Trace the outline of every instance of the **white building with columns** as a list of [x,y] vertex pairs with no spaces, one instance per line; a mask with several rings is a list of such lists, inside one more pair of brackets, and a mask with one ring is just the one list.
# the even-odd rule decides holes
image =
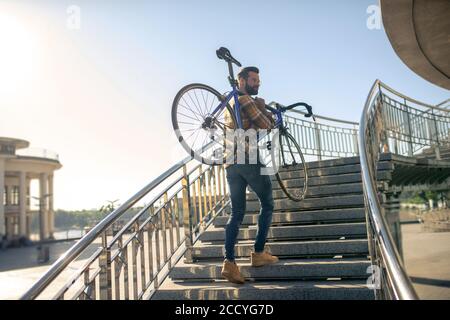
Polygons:
[[[34,214],[39,215],[39,221],[40,235],[45,239],[53,237],[54,227],[54,212],[53,203],[54,195],[53,182],[54,172],[62,167],[57,154],[43,149],[34,149],[28,148],[30,142],[23,140],[11,138],[0,137],[0,243],[5,240],[8,243],[24,238],[30,239],[31,231],[31,222]],[[39,180],[39,194],[34,201],[39,203],[39,210],[32,210],[30,205],[31,201],[30,184],[33,179]]]

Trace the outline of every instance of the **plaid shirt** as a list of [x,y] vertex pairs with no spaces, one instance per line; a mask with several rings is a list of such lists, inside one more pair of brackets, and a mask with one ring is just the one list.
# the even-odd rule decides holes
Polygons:
[[[253,129],[257,130],[260,129],[269,129],[273,128],[275,122],[273,118],[272,113],[265,108],[265,103],[264,99],[260,98],[255,98],[254,100],[251,96],[244,94],[240,93],[238,98],[240,106],[240,112],[242,124],[244,130]],[[226,124],[228,128],[235,129],[232,121],[230,116],[226,110],[225,114],[225,118]],[[249,150],[250,146],[246,140],[245,153],[245,158],[247,162],[248,160]],[[232,100],[232,109],[234,109],[234,100]],[[230,165],[225,164],[225,168]],[[259,153],[258,158],[259,160]],[[236,154],[235,159],[236,161]]]
[[[264,99],[258,98],[254,99],[248,95],[240,93],[238,98],[240,106],[240,112],[243,129],[246,130],[251,128],[256,130],[261,129],[271,129],[274,124],[274,120],[271,113],[265,107],[265,103]],[[227,126],[234,129],[234,127],[229,114],[228,115],[228,111],[225,116],[227,122]],[[231,101],[233,110],[234,108],[234,100]]]

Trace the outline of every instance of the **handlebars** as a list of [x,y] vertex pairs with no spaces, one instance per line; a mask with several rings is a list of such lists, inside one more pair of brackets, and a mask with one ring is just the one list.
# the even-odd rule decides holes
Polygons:
[[299,102],[284,107],[277,103],[275,104],[275,108],[274,108],[270,106],[266,105],[266,109],[267,109],[274,113],[277,111],[279,111],[283,113],[296,107],[300,106],[304,107],[307,111],[307,113],[303,116],[308,117],[312,117],[314,121],[316,121],[314,115],[312,111],[312,106],[311,106],[306,103],[300,102]]

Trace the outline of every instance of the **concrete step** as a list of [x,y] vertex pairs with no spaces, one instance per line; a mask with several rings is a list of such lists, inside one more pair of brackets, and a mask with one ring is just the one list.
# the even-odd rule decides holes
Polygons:
[[[365,222],[365,210],[363,206],[359,208],[351,208],[320,210],[307,211],[289,212],[274,212],[272,219],[272,226],[281,225],[304,224],[327,223],[331,223],[344,221],[361,222]],[[245,213],[241,226],[252,225],[256,225],[259,215],[256,213]],[[214,227],[224,227],[229,219],[229,215],[225,216],[218,216],[213,222]]]
[[[331,256],[343,255],[348,256],[361,255],[367,255],[368,249],[368,243],[366,239],[354,239],[350,240],[338,240],[306,241],[294,241],[270,242],[266,244],[266,248],[273,254],[281,258],[294,257]],[[207,244],[197,241],[192,250],[194,260],[211,259],[218,259],[224,257],[224,244]],[[249,257],[252,250],[254,250],[253,241],[247,241],[247,243],[238,243],[235,247],[235,257]]]
[[[436,158],[436,156],[433,149],[433,153],[427,154],[420,154],[415,156],[416,158],[421,159],[428,159],[435,160]],[[440,160],[449,160],[450,158],[450,152],[442,152],[441,150],[440,155]]]
[[[318,168],[311,168],[307,166],[308,172],[309,177],[336,175],[352,173],[361,173],[361,168],[360,164],[352,164],[350,165],[345,165],[332,167]],[[279,174],[282,179],[303,178],[304,176],[304,171],[302,166],[290,166],[287,168],[281,168],[284,170],[279,170]],[[378,165],[378,170],[394,170],[394,164],[390,162],[380,162]]]
[[[308,162],[306,163],[309,169],[315,169],[331,167],[337,167],[341,166],[359,164],[360,160],[359,156],[354,157],[342,158],[341,158],[325,160],[315,161]],[[282,171],[286,171],[297,170],[302,167],[300,166],[289,166],[285,168],[279,168],[281,172]]]
[[[274,210],[287,211],[300,210],[323,209],[340,208],[359,207],[364,206],[364,199],[362,194],[355,195],[346,195],[334,196],[318,198],[307,198],[299,202],[283,199],[274,199]],[[247,201],[246,208],[248,212],[256,211],[260,211],[260,204],[258,200],[251,201]]]
[[[307,198],[328,196],[346,194],[357,193],[361,194],[363,191],[362,183],[352,183],[336,185],[312,186],[307,188]],[[286,194],[280,189],[278,188],[273,190],[273,199],[287,199]],[[257,195],[252,191],[247,194],[247,200],[258,200]],[[273,183],[278,185],[278,181]]]
[[[367,279],[369,275],[366,270],[370,265],[370,261],[362,259],[290,259],[280,260],[278,263],[257,268],[250,265],[249,259],[237,259],[236,262],[240,269],[242,275],[247,279],[264,280],[287,279],[315,279],[340,278]],[[169,276],[172,280],[197,280],[201,279],[222,280],[221,271],[223,262],[222,260],[215,262],[199,262],[191,264],[184,264],[181,260],[171,272]]]
[[[436,151],[435,152],[435,148],[425,148],[427,149],[423,149],[422,152],[423,155],[434,155]],[[444,146],[440,146],[439,149],[440,154],[446,153],[449,154],[450,152],[450,148]],[[419,153],[418,156],[420,155]]]
[[174,282],[167,278],[157,292],[153,295],[152,300],[257,300],[333,300],[331,299],[348,300],[352,299],[359,300],[370,300],[374,299],[373,291],[368,289],[364,280],[321,281],[282,281],[272,282],[268,281],[262,282],[247,282],[242,285],[233,284],[226,281],[220,282],[200,282],[196,283],[190,282]]
[[[358,182],[361,183],[361,173],[353,173],[351,174],[347,174],[326,176],[314,177],[309,177],[308,182],[308,187],[316,186],[331,185],[337,185],[349,183],[354,183]],[[305,179],[300,178],[296,179],[288,179],[282,181],[289,187],[296,187],[303,186],[304,180]],[[383,181],[390,180],[392,176],[391,171],[378,171],[377,174],[377,181]],[[272,179],[272,186],[274,190],[280,189],[278,182],[274,176]]]
[[[366,237],[366,223],[342,223],[340,224],[305,225],[301,226],[290,226],[270,227],[267,238],[269,240],[284,240],[289,239],[293,240],[298,239],[315,239],[319,238],[334,239],[338,239],[341,237],[351,238],[358,237]],[[210,228],[199,237],[200,241],[207,242],[219,241],[223,242],[225,239],[225,228]],[[237,240],[246,240],[255,239],[257,230],[256,225],[240,228]]]
[[[330,167],[334,167],[348,165],[360,164],[360,159],[358,155],[354,157],[340,158],[324,160],[307,162],[307,164],[308,168],[313,169]],[[282,168],[278,168],[281,170],[279,171],[284,171],[287,169]]]

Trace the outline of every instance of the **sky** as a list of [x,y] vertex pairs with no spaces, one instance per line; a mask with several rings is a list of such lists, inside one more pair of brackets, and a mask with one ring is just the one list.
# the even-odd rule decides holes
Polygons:
[[383,28],[369,29],[367,23],[374,13],[367,8],[378,4],[377,0],[249,1],[112,1],[100,0],[16,1],[0,0],[0,136],[13,137],[30,141],[30,147],[49,149],[58,153],[63,167],[55,173],[55,208],[69,210],[98,208],[109,200],[118,199],[123,202],[185,155],[172,130],[170,112],[173,99],[179,89],[192,82],[206,83],[222,92],[229,91],[226,63],[216,58],[215,50],[225,45],[242,64],[259,66],[261,81],[259,95],[269,101],[277,101],[284,104],[305,101],[313,106],[316,114],[358,122],[368,91],[375,80],[379,79],[400,92],[427,103],[436,104],[449,98],[450,92],[428,82],[411,71],[396,55],[389,42]]

